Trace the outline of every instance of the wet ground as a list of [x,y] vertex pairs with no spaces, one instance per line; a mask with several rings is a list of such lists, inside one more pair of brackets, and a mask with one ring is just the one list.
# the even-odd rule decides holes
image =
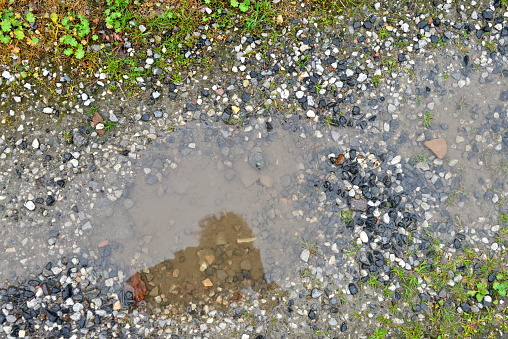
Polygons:
[[[0,259],[0,276],[5,286],[26,281],[26,272],[52,272],[65,282],[60,265],[75,255],[85,268],[73,285],[89,290],[99,285],[113,304],[111,310],[149,311],[147,316],[160,317],[160,328],[183,335],[261,333],[268,337],[298,333],[307,337],[324,329],[347,334],[352,338],[370,333],[375,324],[354,315],[363,313],[372,320],[396,300],[356,287],[373,275],[395,291],[398,287],[389,268],[395,264],[409,271],[418,266],[430,244],[429,236],[436,238],[453,254],[468,246],[480,252],[498,253],[505,247],[498,237],[501,226],[497,217],[508,209],[508,115],[508,67],[505,56],[491,59],[480,48],[467,50],[451,47],[416,56],[406,70],[393,70],[379,87],[354,84],[354,90],[337,91],[326,71],[318,84],[329,91],[311,90],[305,100],[292,100],[321,66],[318,61],[290,74],[266,73],[262,83],[251,76],[221,73],[201,74],[183,83],[177,91],[170,86],[153,109],[135,99],[109,98],[97,103],[102,115],[117,124],[103,137],[86,130],[93,119],[70,114],[57,118],[73,127],[73,141],[66,144],[54,127],[53,117],[45,115],[36,122],[30,120],[14,133],[24,137],[7,139],[2,150],[2,242],[5,252]],[[424,143],[441,137],[446,143],[446,154],[440,158]],[[334,101],[333,96],[346,100],[340,111],[321,103],[308,110],[308,102]],[[269,102],[257,98],[256,86],[271,90]],[[407,318],[424,314],[416,311]]]

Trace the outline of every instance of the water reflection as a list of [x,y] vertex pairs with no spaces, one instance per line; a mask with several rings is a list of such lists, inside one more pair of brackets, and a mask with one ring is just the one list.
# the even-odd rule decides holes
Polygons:
[[173,254],[174,258],[162,262],[154,266],[132,274],[126,285],[126,303],[140,303],[144,299],[151,308],[178,304],[184,306],[192,303],[226,305],[232,300],[241,298],[240,292],[246,289],[257,292],[269,290],[276,288],[276,283],[267,284],[259,250],[254,247],[254,241],[253,232],[245,221],[235,213],[230,212],[204,217],[199,223],[201,229],[198,233],[200,237],[198,247],[188,247]]

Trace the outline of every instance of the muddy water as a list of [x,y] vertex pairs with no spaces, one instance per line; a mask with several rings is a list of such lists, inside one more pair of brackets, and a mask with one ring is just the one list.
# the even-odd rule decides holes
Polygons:
[[[144,300],[153,308],[171,305],[180,304],[184,307],[195,302],[206,304],[215,304],[215,309],[220,309],[223,304],[226,308],[232,298],[241,298],[240,292],[246,289],[256,292],[276,289],[277,284],[270,284],[266,281],[259,249],[253,245],[255,238],[248,224],[239,216],[233,213],[227,212],[217,216],[213,215],[203,218],[199,223],[199,242],[197,246],[190,246],[173,254],[175,258],[166,260],[154,266],[142,270],[140,274],[136,272],[126,285],[126,289],[133,294],[132,298],[136,303]],[[140,293],[140,287],[136,285],[135,280],[138,274],[145,287],[141,287],[145,296]]]
[[[508,88],[508,79],[501,74],[495,74],[465,71],[459,74],[456,70],[461,68],[461,59],[454,59],[442,53],[433,66],[429,63],[420,73],[425,75],[418,84],[421,90],[425,91],[425,86],[430,86],[436,90],[426,98],[420,92],[411,97],[413,103],[401,107],[400,120],[401,127],[408,132],[409,142],[400,144],[398,151],[401,155],[408,157],[426,157],[422,167],[438,168],[442,167],[440,178],[448,178],[447,172],[453,174],[453,182],[446,198],[440,202],[445,215],[450,214],[449,224],[455,224],[457,231],[469,231],[474,228],[481,233],[487,221],[495,224],[500,206],[504,206],[503,197],[506,193],[506,184],[508,180],[508,153],[506,147],[499,147],[502,142],[502,135],[508,126],[508,122],[504,116],[506,109],[505,104],[500,98],[500,93]],[[423,143],[431,138],[444,138],[447,142],[447,154],[442,160],[436,159],[433,154]],[[430,129],[423,128],[421,122],[426,111],[431,114]],[[491,199],[485,199],[489,190],[497,197]],[[457,78],[469,85],[461,87],[458,83]],[[434,71],[433,78],[427,75]],[[412,125],[420,126],[416,130]],[[470,79],[466,78],[465,74],[469,75]]]
[[[284,131],[271,135],[273,142],[257,138],[260,134],[243,132],[227,128],[220,137],[208,135],[197,129],[192,135],[181,133],[182,142],[178,144],[162,142],[150,149],[138,168],[139,174],[130,185],[129,194],[113,207],[113,215],[101,217],[101,225],[109,225],[98,237],[118,242],[124,249],[112,254],[122,264],[134,270],[141,270],[168,260],[178,260],[174,255],[185,252],[188,258],[193,250],[195,260],[204,241],[212,242],[218,234],[203,233],[203,218],[210,216],[228,221],[230,215],[237,215],[244,220],[238,224],[249,225],[249,233],[238,237],[248,241],[260,254],[260,263],[264,268],[268,282],[294,277],[298,272],[290,269],[301,249],[298,236],[306,230],[306,215],[296,207],[299,197],[291,192],[290,187],[294,187],[302,177],[304,168],[301,149],[297,146],[299,136]],[[228,238],[230,231],[222,231]],[[217,143],[217,139],[224,141]],[[227,243],[236,243],[232,240]]]

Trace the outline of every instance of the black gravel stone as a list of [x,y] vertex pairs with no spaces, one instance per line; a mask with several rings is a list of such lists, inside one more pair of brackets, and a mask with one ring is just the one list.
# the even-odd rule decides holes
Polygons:
[[357,294],[359,291],[355,284],[351,283],[348,286],[350,293],[353,295]]
[[317,316],[314,310],[310,310],[308,314],[309,319],[314,320],[318,317]]
[[340,327],[340,331],[343,332],[345,332],[347,329],[347,322],[343,322]]
[[73,285],[69,284],[65,286],[62,291],[62,298],[65,300],[71,297],[72,297],[73,293],[72,286]]
[[454,248],[458,249],[461,248],[461,243],[459,239],[455,239],[454,242]]
[[242,101],[246,103],[247,102],[250,100],[251,95],[247,93],[243,93],[241,96]]
[[488,10],[486,10],[482,12],[482,17],[486,20],[491,20],[493,19],[493,15],[492,11]]
[[148,113],[144,113],[141,117],[141,120],[145,122],[149,121],[150,119],[150,117]]
[[489,274],[488,278],[488,282],[491,283],[495,281],[497,274],[496,272],[493,272]]
[[464,312],[469,313],[471,311],[471,307],[470,306],[467,302],[463,302],[460,306]]
[[46,205],[49,206],[53,206],[55,204],[56,200],[52,195],[48,195],[46,199]]
[[499,100],[504,101],[508,101],[508,91],[503,91],[500,93]]

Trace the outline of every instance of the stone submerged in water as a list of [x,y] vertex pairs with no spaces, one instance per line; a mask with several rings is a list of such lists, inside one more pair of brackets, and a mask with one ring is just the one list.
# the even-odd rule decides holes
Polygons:
[[441,138],[440,138],[429,140],[425,142],[424,141],[424,145],[430,149],[439,159],[441,159],[446,155],[447,149],[447,144],[445,139]]
[[262,154],[258,152],[252,152],[249,156],[248,160],[250,165],[255,168],[260,169],[264,166],[264,160]]

